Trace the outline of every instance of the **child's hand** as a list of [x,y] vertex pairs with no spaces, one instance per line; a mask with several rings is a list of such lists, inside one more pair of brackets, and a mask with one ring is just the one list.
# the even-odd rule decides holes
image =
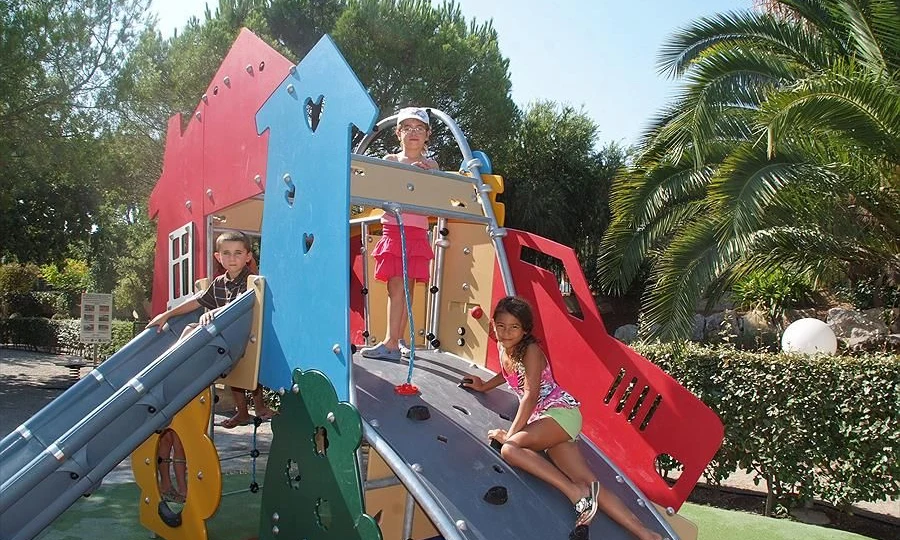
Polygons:
[[504,444],[507,440],[508,436],[506,430],[502,429],[493,429],[488,431],[488,438],[498,441],[500,444]]
[[199,323],[202,327],[208,324],[214,319],[215,315],[215,310],[209,311],[202,314],[199,319]]
[[470,375],[465,377],[460,384],[463,388],[467,388],[479,392],[484,392],[484,381],[479,377],[474,375]]
[[152,326],[157,326],[157,333],[161,332],[168,318],[167,313],[161,313],[155,317],[150,321],[148,323],[146,328],[150,328]]

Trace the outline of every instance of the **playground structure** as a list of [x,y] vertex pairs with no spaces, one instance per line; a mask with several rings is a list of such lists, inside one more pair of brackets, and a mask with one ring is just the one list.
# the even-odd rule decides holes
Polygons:
[[[272,426],[274,436],[263,483],[259,538],[413,539],[567,538],[575,519],[569,502],[552,487],[506,465],[485,439],[486,430],[509,421],[517,403],[510,391],[475,395],[456,386],[465,374],[500,368],[488,331],[489,311],[498,298],[516,292],[534,305],[536,328],[559,382],[581,400],[584,419],[582,449],[598,479],[650,527],[666,538],[694,538],[697,530],[676,514],[722,441],[722,426],[715,414],[665,373],[607,334],[572,249],[529,233],[503,228],[502,178],[490,174],[485,157],[472,152],[456,123],[438,109],[429,112],[450,129],[462,153],[461,174],[423,170],[363,155],[370,142],[397,122],[392,116],[374,124],[379,111],[327,35],[296,67],[245,29],[239,36],[183,132],[180,114],[170,121],[163,172],[149,204],[159,226],[152,306],[157,313],[190,297],[195,279],[213,276],[212,243],[221,230],[239,230],[261,240],[259,276],[251,276],[248,292],[184,341],[175,341],[196,314],[170,322],[164,332],[146,331],[0,443],[0,539],[33,538],[82,494],[96,490],[105,474],[129,454],[141,492],[139,518],[146,527],[167,540],[206,538],[205,522],[217,509],[222,490],[217,454],[207,432],[212,399],[207,389],[216,380],[250,389],[259,382],[279,392],[282,409]],[[408,365],[353,356],[353,346],[377,342],[385,326],[384,287],[373,280],[368,249],[377,241],[378,216],[386,208],[430,215],[436,256],[431,281],[415,293],[413,338],[416,350],[412,379],[421,392],[411,397],[395,393],[395,386],[409,381]],[[163,499],[157,482],[159,431],[172,428],[185,448],[188,489],[183,509],[175,513]],[[557,275],[522,259],[529,250],[557,258],[571,284],[571,297],[562,296]],[[592,538],[624,539],[630,536],[602,514],[589,528]],[[682,464],[681,476],[672,486],[656,472],[656,461],[667,455]],[[492,504],[483,497],[494,486],[509,494],[504,504]],[[363,468],[356,452],[363,442],[370,448]],[[351,153],[353,125],[363,134]],[[351,204],[360,210],[347,222]]]

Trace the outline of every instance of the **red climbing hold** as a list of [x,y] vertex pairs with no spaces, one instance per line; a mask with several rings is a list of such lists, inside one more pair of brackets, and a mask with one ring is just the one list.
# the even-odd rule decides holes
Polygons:
[[484,314],[483,309],[479,306],[474,306],[470,311],[471,316],[475,319],[477,320],[481,318],[482,318],[483,314]]
[[405,383],[395,387],[395,392],[401,395],[415,395],[419,393],[418,388],[414,385],[410,383]]

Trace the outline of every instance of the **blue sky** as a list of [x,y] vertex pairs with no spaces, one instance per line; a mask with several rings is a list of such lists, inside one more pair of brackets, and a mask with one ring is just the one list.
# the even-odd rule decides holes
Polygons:
[[[657,74],[655,64],[660,45],[672,32],[696,18],[720,12],[749,9],[753,0],[635,0],[620,2],[604,0],[457,0],[466,19],[492,20],[498,34],[502,54],[510,60],[513,99],[522,107],[536,99],[548,99],[584,108],[600,127],[600,139],[634,143],[652,115],[664,105],[675,89],[675,84]],[[190,16],[202,17],[206,0],[152,0],[151,8],[159,14],[159,29],[167,36],[185,23]],[[219,3],[213,0],[209,3],[214,7]]]

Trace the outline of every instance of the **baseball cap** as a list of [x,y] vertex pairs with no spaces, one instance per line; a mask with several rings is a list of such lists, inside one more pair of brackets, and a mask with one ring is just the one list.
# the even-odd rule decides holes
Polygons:
[[430,126],[430,122],[428,114],[425,109],[414,107],[409,107],[399,110],[397,118],[397,125],[400,125],[404,120],[411,119],[418,120]]

